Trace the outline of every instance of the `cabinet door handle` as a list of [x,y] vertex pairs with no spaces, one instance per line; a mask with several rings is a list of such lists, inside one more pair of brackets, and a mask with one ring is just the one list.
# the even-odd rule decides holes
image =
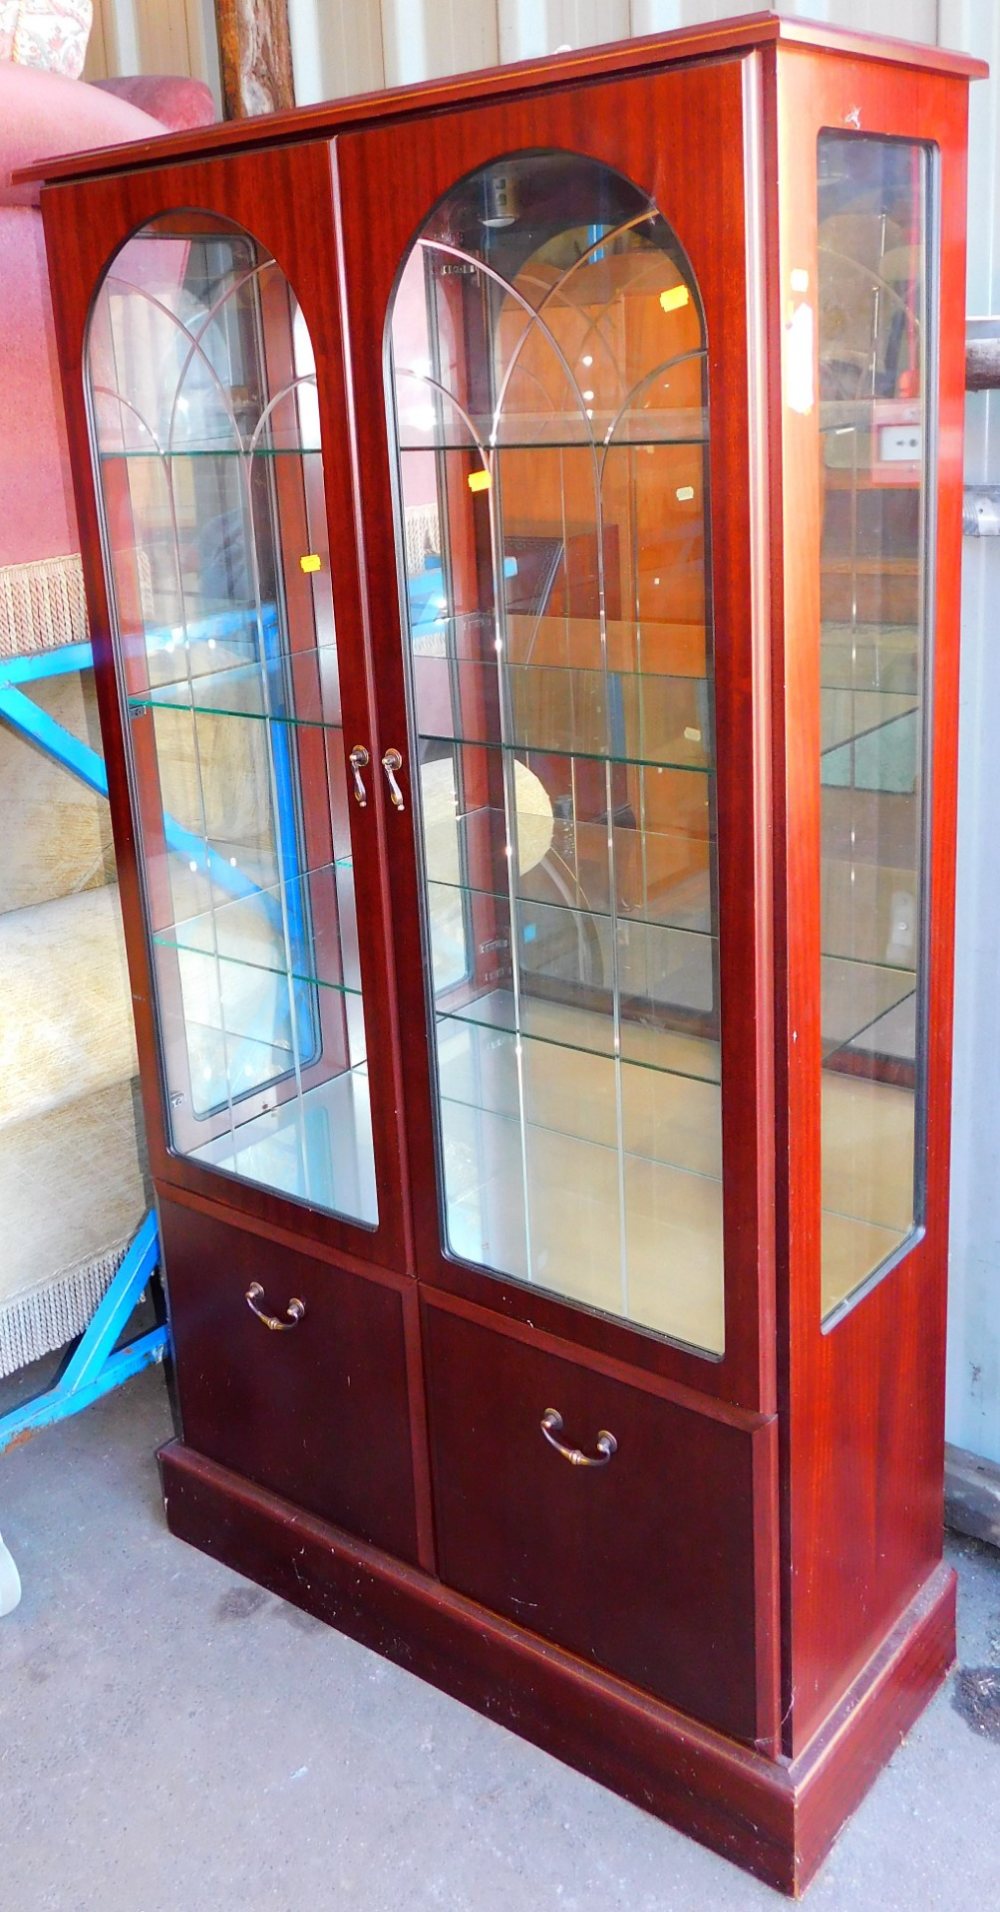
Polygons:
[[361,745],[357,745],[351,750],[349,760],[353,772],[354,794],[359,806],[366,807],[367,803],[367,795],[361,772],[370,763],[370,756],[367,748]]
[[606,1466],[617,1450],[618,1444],[614,1435],[606,1430],[599,1430],[596,1442],[597,1453],[593,1456],[586,1455],[579,1448],[572,1448],[559,1441],[555,1436],[563,1429],[563,1418],[555,1408],[547,1408],[542,1416],[540,1427],[547,1442],[571,1465],[595,1468]]
[[304,1317],[306,1312],[304,1303],[297,1297],[292,1297],[288,1303],[284,1320],[269,1314],[258,1305],[264,1298],[264,1290],[259,1283],[253,1282],[246,1293],[245,1300],[252,1313],[271,1331],[284,1332],[296,1326]]
[[382,757],[382,765],[389,784],[392,803],[401,812],[405,807],[404,797],[396,778],[396,772],[402,768],[402,758],[400,752],[394,748],[389,748]]

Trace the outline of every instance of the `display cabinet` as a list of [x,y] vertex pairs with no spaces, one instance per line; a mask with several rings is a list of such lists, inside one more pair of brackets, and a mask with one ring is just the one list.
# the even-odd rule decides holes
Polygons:
[[62,161],[41,169],[174,1344],[179,1430],[160,1458],[172,1530],[432,1680],[786,1889],[798,1890],[953,1658],[953,1584],[940,1559],[961,458],[967,81],[981,69],[955,56],[760,16]]

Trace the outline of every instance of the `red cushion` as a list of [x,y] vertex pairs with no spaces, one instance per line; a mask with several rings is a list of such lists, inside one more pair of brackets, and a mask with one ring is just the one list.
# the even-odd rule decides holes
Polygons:
[[38,205],[40,185],[11,186],[10,172],[44,158],[163,135],[164,128],[156,119],[133,104],[77,80],[38,69],[0,62],[0,205]]
[[214,98],[208,85],[201,81],[186,77],[144,75],[103,80],[92,83],[96,88],[131,104],[154,117],[165,130],[175,131],[192,129],[214,123],[218,117]]

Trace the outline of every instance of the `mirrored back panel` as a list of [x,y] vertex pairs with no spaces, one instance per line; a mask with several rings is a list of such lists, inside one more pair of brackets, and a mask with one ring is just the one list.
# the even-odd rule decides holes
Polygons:
[[407,256],[391,312],[390,408],[398,451],[398,533],[419,829],[443,1247],[447,1253],[718,1356],[724,1351],[718,949],[705,335],[698,293],[678,242],[646,195],[603,164],[551,150],[498,161],[462,181],[436,209]]
[[315,370],[309,336],[292,290],[272,258],[248,233],[213,215],[187,211],[162,216],[136,234],[116,255],[95,302],[88,338],[88,393],[155,978],[162,1075],[171,1143],[179,1153],[370,1227],[378,1222],[361,980]]

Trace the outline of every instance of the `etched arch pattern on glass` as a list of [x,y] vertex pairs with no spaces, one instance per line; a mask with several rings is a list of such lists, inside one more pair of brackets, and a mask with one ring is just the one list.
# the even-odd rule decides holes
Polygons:
[[378,1219],[340,704],[338,660],[325,513],[316,374],[308,331],[281,268],[249,234],[213,214],[181,212],[157,218],[116,255],[94,305],[87,347],[88,394],[111,589],[116,652],[125,707],[154,971],[163,1082],[173,1147],[206,1164],[372,1227]]
[[578,155],[550,151],[502,160],[463,181],[435,210],[405,261],[392,309],[390,385],[398,458],[398,514],[431,1019],[443,1246],[452,1255],[718,1356],[724,1349],[718,951],[705,335],[698,293],[678,242],[648,197],[619,175]]

